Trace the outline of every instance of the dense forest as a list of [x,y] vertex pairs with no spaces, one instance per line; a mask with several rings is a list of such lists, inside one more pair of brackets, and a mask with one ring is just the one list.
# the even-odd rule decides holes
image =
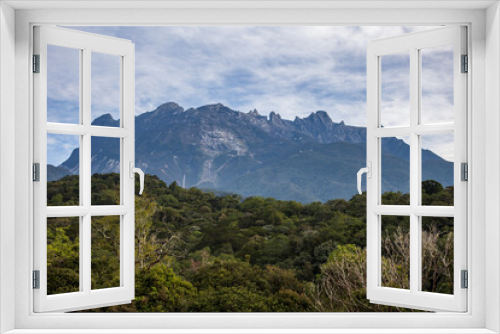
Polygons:
[[[217,194],[195,188],[185,189],[174,183],[168,185],[154,176],[146,175],[144,196],[136,196],[135,238],[136,242],[136,298],[131,304],[91,310],[101,312],[332,312],[411,311],[403,309],[372,304],[366,299],[366,195],[355,195],[349,200],[337,199],[306,204],[258,197],[243,198],[232,194]],[[49,218],[48,223],[48,294],[54,294],[79,290],[79,218]],[[450,294],[453,290],[453,218],[422,218],[422,249],[423,290]],[[119,286],[119,217],[92,217],[92,289]],[[409,217],[383,216],[382,221],[382,286],[409,288]],[[48,183],[48,205],[74,205],[79,202],[78,176],[73,175]],[[92,178],[92,204],[115,204],[119,202],[119,174],[94,174]],[[444,188],[436,181],[423,181],[423,205],[453,205],[453,187]],[[383,194],[383,203],[405,204],[409,202],[409,194],[391,192]]]

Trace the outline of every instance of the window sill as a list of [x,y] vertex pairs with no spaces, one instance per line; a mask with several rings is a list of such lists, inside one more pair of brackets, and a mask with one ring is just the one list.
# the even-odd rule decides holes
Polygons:
[[150,334],[230,334],[236,334],[240,333],[245,334],[338,334],[377,334],[381,333],[388,334],[452,334],[477,334],[496,333],[486,329],[238,329],[169,329],[145,329],[141,330],[137,329],[123,330],[118,329],[106,330],[57,329],[52,330],[48,329],[41,330],[37,329],[24,329],[22,330],[12,330],[4,333],[7,334],[97,334],[141,334],[145,333]]

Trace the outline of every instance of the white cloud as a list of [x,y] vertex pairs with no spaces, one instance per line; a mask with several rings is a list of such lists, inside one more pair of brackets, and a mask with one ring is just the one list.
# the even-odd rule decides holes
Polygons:
[[116,119],[120,118],[120,80],[121,76],[120,71],[121,64],[120,57],[114,55],[110,55],[92,52],[91,57],[91,98],[92,120],[103,114],[109,113]]
[[79,148],[79,136],[73,135],[49,134],[47,136],[47,164],[51,164],[55,166],[58,166],[66,160],[70,155],[74,149]]
[[432,151],[444,159],[449,161],[453,161],[454,157],[454,135],[449,133],[447,134],[429,135],[425,135],[421,136],[421,143],[422,149],[428,149]]
[[[283,118],[293,119],[297,116],[304,117],[317,110],[326,110],[334,121],[344,120],[347,124],[366,126],[366,45],[372,40],[430,28],[426,27],[400,27],[384,26],[380,27],[296,26],[267,26],[255,27],[233,26],[172,26],[168,27],[71,27],[77,29],[133,40],[136,46],[136,114],[146,112],[167,101],[174,101],[186,108],[221,102],[236,110],[245,111],[256,108],[262,113],[273,111],[280,113]],[[429,67],[429,71],[436,71],[440,76],[439,80],[429,80],[429,94],[425,95],[426,110],[433,110],[429,115],[431,121],[442,121],[442,114],[434,111],[447,109],[449,96],[444,86],[453,82],[441,69]],[[396,80],[388,89],[387,125],[395,124],[400,117],[400,111],[407,103],[408,97]],[[99,84],[98,94],[92,96],[94,102],[105,107],[108,113],[113,106],[111,81],[103,79],[95,84]],[[447,57],[442,53],[437,52],[428,58]],[[398,69],[394,66],[390,71],[397,80]],[[103,67],[102,77],[108,74],[109,68]],[[60,87],[54,94],[64,93],[64,87]]]
[[[352,110],[351,105],[363,103],[365,99],[365,56],[367,43],[373,39],[403,34],[411,29],[403,27],[252,27],[173,27],[85,27],[80,29],[132,39],[136,45],[136,89],[137,113],[145,112],[166,101],[175,101],[186,107],[195,107],[209,103],[225,102],[231,107],[242,111],[256,107],[264,112],[271,110],[278,112],[285,118],[290,119],[320,109],[328,111],[333,119],[340,121],[337,110],[333,110],[332,106],[345,110]],[[366,121],[356,115],[344,114],[342,118],[349,124],[364,125]],[[426,29],[422,27],[410,30]],[[270,102],[265,106],[263,101]]]

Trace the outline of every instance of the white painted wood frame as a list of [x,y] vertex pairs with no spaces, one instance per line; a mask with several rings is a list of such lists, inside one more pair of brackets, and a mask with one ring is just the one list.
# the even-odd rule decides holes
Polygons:
[[[467,290],[461,288],[461,270],[467,270],[467,182],[461,181],[461,163],[467,163],[467,73],[461,73],[461,54],[467,54],[466,35],[466,27],[453,26],[372,41],[369,45],[367,53],[367,161],[372,167],[372,177],[367,180],[367,297],[374,303],[390,305],[434,311],[452,311],[465,312],[467,308]],[[453,44],[454,76],[454,123],[420,125],[421,77],[421,49]],[[454,294],[450,295],[422,291],[422,261],[421,216],[454,217]],[[421,134],[445,134],[454,133],[454,207],[423,206],[421,202],[421,170],[422,166],[421,151]],[[410,61],[409,85],[410,89],[410,126],[389,128],[381,127],[381,60],[383,56],[409,51]],[[395,215],[408,216],[410,220],[410,290],[383,287],[381,282],[382,268],[381,240],[382,236],[382,215]],[[407,135],[410,139],[410,205],[402,206],[381,204],[381,174],[381,138]]]
[[[207,2],[185,1],[9,1],[0,4],[1,8],[7,8],[15,18],[10,21],[7,29],[0,29],[1,35],[15,37],[15,52],[5,38],[1,39],[2,99],[2,128],[8,124],[15,129],[15,146],[8,142],[0,142],[2,155],[15,156],[15,221],[3,218],[0,254],[2,269],[0,293],[3,306],[0,310],[2,330],[14,329],[11,333],[167,333],[436,333],[495,333],[500,331],[499,258],[499,204],[500,185],[498,169],[500,152],[499,125],[499,98],[500,11],[497,1],[330,1],[257,1]],[[469,269],[468,310],[464,313],[397,313],[247,314],[131,314],[33,313],[33,295],[31,287],[33,218],[32,204],[33,186],[31,179],[33,114],[31,61],[32,47],[32,26],[37,24],[84,25],[352,25],[443,25],[468,24],[470,67],[474,69],[469,77],[469,105],[468,124],[470,161],[468,246],[470,255],[468,261]],[[3,216],[10,207],[5,195],[1,201]],[[15,57],[15,73],[9,74],[14,61],[8,61],[6,55]],[[12,161],[8,158],[1,160],[2,171]],[[3,173],[1,177],[4,182],[11,175]],[[8,101],[15,91],[15,101]],[[15,292],[10,283],[15,281]],[[3,131],[2,136],[11,137]],[[10,188],[7,193],[12,196]]]
[[[130,41],[67,29],[43,26],[35,26],[34,31],[34,54],[40,55],[40,73],[34,74],[34,162],[40,163],[40,181],[34,183],[34,270],[40,270],[40,289],[34,289],[34,312],[69,311],[128,303],[134,298],[135,294],[134,206],[134,179],[129,177],[129,162],[135,162],[134,127],[135,123],[134,102],[134,44]],[[80,124],[47,123],[47,49],[48,44],[80,50]],[[79,217],[80,277],[79,292],[47,295],[47,217]],[[80,147],[79,172],[80,206],[47,206],[47,134],[66,134],[79,136]],[[91,125],[91,57],[93,52],[115,55],[120,57],[120,128],[95,126]],[[108,216],[120,215],[120,287],[92,290],[91,285],[91,216]],[[91,136],[115,137],[120,139],[120,205],[91,206]]]

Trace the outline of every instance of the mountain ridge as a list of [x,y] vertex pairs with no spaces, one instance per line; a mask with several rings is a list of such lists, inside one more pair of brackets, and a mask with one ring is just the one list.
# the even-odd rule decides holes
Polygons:
[[[256,195],[303,202],[322,201],[337,198],[349,198],[356,193],[356,171],[366,165],[366,128],[348,125],[344,122],[334,123],[326,111],[312,112],[309,116],[292,120],[283,119],[278,113],[272,112],[268,116],[262,115],[255,109],[245,113],[230,108],[219,103],[186,109],[174,102],[167,102],[148,112],[136,116],[136,165],[147,173],[157,175],[166,182],[176,181],[181,185],[234,193],[246,196]],[[384,138],[382,142],[384,152],[382,161],[391,161],[390,168],[382,169],[383,191],[396,191],[409,192],[409,146],[400,139]],[[111,137],[92,141],[92,173],[106,173],[119,171]],[[430,151],[423,149],[422,160],[436,167],[423,170],[424,178],[434,179],[446,186],[452,184],[453,165]],[[76,149],[60,166],[74,173],[78,172],[78,152]],[[94,120],[91,124],[102,126],[118,126],[119,121],[106,114]]]

